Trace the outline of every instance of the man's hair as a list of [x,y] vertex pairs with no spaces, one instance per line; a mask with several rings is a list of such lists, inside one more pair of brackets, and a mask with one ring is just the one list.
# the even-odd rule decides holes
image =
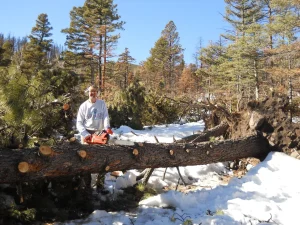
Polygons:
[[96,85],[92,85],[90,86],[89,86],[87,90],[89,91],[91,89],[95,89],[98,93],[98,87]]
[[99,93],[99,90],[97,86],[95,85],[91,85],[86,89],[85,89],[84,93],[87,94],[88,94],[88,93],[90,89],[94,89],[98,92],[96,93]]
[[85,91],[83,92],[88,93],[90,89],[95,89],[98,93],[99,91],[99,90],[97,86],[96,85],[92,85],[90,86],[86,89],[85,90]]

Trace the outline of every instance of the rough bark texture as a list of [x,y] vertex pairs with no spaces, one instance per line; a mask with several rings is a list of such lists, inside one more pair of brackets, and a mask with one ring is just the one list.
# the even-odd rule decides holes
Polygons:
[[[47,178],[53,178],[63,176],[70,176],[79,174],[105,172],[119,170],[182,166],[197,165],[229,161],[250,156],[257,157],[264,155],[270,151],[268,142],[262,135],[254,135],[248,137],[235,140],[231,140],[215,142],[209,142],[194,144],[155,144],[145,143],[132,146],[116,145],[85,145],[66,143],[52,147],[52,154],[49,156],[42,156],[39,152],[39,148],[31,149],[16,150],[4,149],[0,150],[0,183],[22,182]],[[30,165],[27,173],[21,173],[18,169],[18,165],[22,162],[26,162]],[[83,159],[76,153],[81,150],[86,151],[86,157]]]

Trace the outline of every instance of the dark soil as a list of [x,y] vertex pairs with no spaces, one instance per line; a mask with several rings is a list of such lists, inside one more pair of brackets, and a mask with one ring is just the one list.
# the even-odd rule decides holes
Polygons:
[[[277,97],[267,98],[262,102],[253,101],[249,102],[240,112],[231,114],[228,112],[224,114],[224,110],[218,110],[218,108],[212,111],[211,115],[205,119],[206,128],[208,129],[219,124],[223,121],[227,122],[230,127],[226,135],[225,139],[234,139],[251,135],[254,133],[261,132],[268,140],[273,151],[280,151],[289,154],[294,151],[300,151],[300,124],[292,123],[290,115],[290,109],[288,98],[283,96],[275,96]],[[255,128],[250,127],[251,116],[252,116],[260,121]]]

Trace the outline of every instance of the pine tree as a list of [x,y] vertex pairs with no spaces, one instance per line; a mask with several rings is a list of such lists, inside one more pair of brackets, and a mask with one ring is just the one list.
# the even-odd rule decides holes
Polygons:
[[179,42],[180,40],[176,25],[173,21],[169,21],[169,22],[165,27],[165,28],[162,32],[162,37],[166,39],[168,43],[167,54],[168,57],[166,65],[167,69],[168,77],[168,86],[169,86],[171,90],[175,88],[175,85],[178,78],[182,71],[182,70],[177,73],[176,72],[176,67],[181,64],[181,63],[183,59],[183,55],[182,54],[183,50]]
[[[262,29],[259,23],[263,17],[262,12],[262,6],[258,1],[246,0],[239,1],[237,0],[225,0],[226,4],[226,14],[224,17],[234,29],[223,36],[231,42],[228,48],[228,53],[231,57],[230,62],[233,67],[230,74],[231,78],[235,83],[238,102],[247,95],[249,99],[253,94],[257,100],[258,98],[259,77],[260,69],[259,60],[261,57],[261,52],[262,46],[265,46],[264,40],[266,40],[261,33]],[[237,110],[240,108],[237,104]]]
[[47,55],[50,50],[52,46],[52,39],[47,39],[52,35],[50,32],[52,29],[48,20],[48,14],[40,14],[36,22],[36,26],[32,28],[31,35],[29,35],[29,41],[26,46],[23,52],[23,62],[21,65],[21,72],[27,76],[28,81],[30,81],[31,77],[36,76],[38,71],[41,69],[45,69],[50,67],[49,62]]
[[114,102],[110,107],[109,112],[111,117],[112,125],[114,126],[127,125],[135,129],[142,129],[144,124],[143,119],[145,113],[146,103],[146,88],[138,78],[134,78],[133,82],[124,90],[120,91],[116,93]]
[[65,134],[70,131],[71,115],[66,113],[62,108],[62,104],[71,100],[66,94],[71,92],[77,86],[77,77],[70,73],[58,67],[54,69],[55,65],[50,63],[49,53],[51,49],[52,43],[50,30],[52,29],[48,20],[47,14],[40,14],[36,22],[36,26],[32,28],[31,36],[30,34],[29,41],[23,49],[21,59],[22,63],[20,69],[13,64],[8,72],[3,74],[0,85],[1,95],[1,102],[3,103],[5,112],[3,119],[8,125],[7,134],[6,139],[10,135],[15,138],[20,139],[33,135],[39,137],[49,137],[55,133]]
[[13,54],[14,52],[14,46],[12,41],[8,40],[6,40],[3,44],[2,48],[3,50],[3,60],[6,66],[7,66],[11,63]]
[[70,14],[71,16],[71,20],[70,27],[62,31],[67,34],[67,43],[69,50],[77,56],[80,55],[90,60],[91,74],[91,82],[94,83],[94,65],[96,65],[96,70],[98,74],[97,81],[103,92],[105,83],[105,75],[107,63],[107,59],[113,55],[113,49],[120,35],[115,32],[123,27],[124,22],[119,21],[120,17],[117,12],[117,5],[113,4],[113,0],[86,0],[83,7],[74,7]]
[[161,33],[161,37],[157,40],[154,47],[150,51],[150,57],[146,59],[145,65],[146,69],[151,73],[149,75],[153,76],[150,80],[155,83],[153,87],[157,86],[168,90],[174,94],[176,90],[175,86],[181,74],[184,67],[183,54],[182,55],[183,50],[179,42],[180,39],[177,30],[176,26],[173,21],[170,21],[165,27]]
[[[130,80],[130,76],[132,73],[132,68],[131,64],[136,60],[130,55],[130,50],[129,52],[128,48],[125,48],[125,51],[119,55],[119,56],[118,60],[116,64],[117,69],[116,73],[118,81],[119,79],[119,86],[121,89],[125,89],[128,87]],[[121,78],[118,79],[118,76],[119,77]]]
[[147,59],[145,63],[145,67],[148,73],[149,73],[146,79],[146,83],[150,84],[150,87],[154,87],[153,88],[157,87],[164,88],[167,86],[168,80],[167,73],[168,73],[166,64],[168,59],[168,43],[166,39],[162,37],[160,37],[156,42],[154,47],[150,50],[150,57],[148,58]]
[[220,37],[220,41],[213,43],[212,41],[207,47],[200,49],[199,59],[201,63],[201,67],[197,71],[197,75],[199,78],[202,89],[204,91],[203,95],[210,100],[212,96],[218,96],[219,92],[229,92],[232,87],[230,83],[231,83],[231,79],[229,75],[231,72],[232,65],[230,60],[228,60],[227,51],[224,41]]
[[[270,5],[271,5],[274,11],[272,15],[272,23],[266,25],[268,29],[272,31],[272,34],[274,38],[273,44],[276,48],[265,51],[266,56],[268,64],[268,68],[264,69],[271,75],[273,89],[278,89],[274,91],[282,92],[288,95],[290,104],[292,104],[293,92],[293,85],[296,81],[298,77],[299,51],[299,40],[298,42],[297,37],[299,30],[299,15],[300,11],[299,3],[289,0],[287,1],[271,1]],[[292,118],[292,114],[290,112],[290,119]]]

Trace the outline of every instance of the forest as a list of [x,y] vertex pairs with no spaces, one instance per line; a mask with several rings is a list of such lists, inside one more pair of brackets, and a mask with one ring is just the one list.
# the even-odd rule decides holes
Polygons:
[[[118,6],[111,0],[86,0],[82,6],[74,7],[70,12],[70,25],[60,31],[66,35],[65,46],[59,46],[51,38],[52,27],[47,14],[39,14],[29,36],[25,37],[14,37],[0,32],[0,146],[6,149],[25,149],[43,145],[52,146],[63,140],[69,141],[77,132],[75,128],[76,115],[80,104],[87,99],[86,88],[93,83],[101,89],[100,96],[107,103],[112,127],[116,128],[125,125],[140,131],[144,126],[205,120],[208,132],[223,121],[227,122],[231,129],[227,138],[237,138],[244,137],[251,133],[241,131],[239,127],[246,128],[249,121],[243,122],[242,112],[250,108],[258,109],[274,127],[279,127],[279,121],[285,120],[276,131],[276,137],[270,135],[267,140],[278,141],[277,147],[289,153],[291,148],[300,149],[300,145],[295,143],[299,138],[299,129],[289,125],[285,121],[291,122],[293,117],[300,117],[300,42],[299,38],[300,18],[300,0],[245,0],[241,1],[231,0],[224,0],[226,4],[224,18],[231,28],[222,33],[206,46],[200,46],[195,53],[195,63],[186,64],[184,60],[184,47],[180,43],[180,36],[174,23],[171,19],[162,31],[160,37],[150,50],[150,57],[136,65],[135,59],[128,48],[113,61],[120,36],[118,31],[122,30],[125,22],[118,13]],[[291,138],[287,148],[284,137],[290,130],[297,133]],[[256,126],[260,131],[268,133],[266,124]],[[260,117],[257,123],[263,123]],[[139,168],[147,168],[146,164]],[[284,100],[269,100],[275,98]],[[90,172],[96,172],[91,167]]]
[[70,137],[74,134],[73,120],[79,105],[86,97],[83,92],[89,84],[96,84],[101,90],[101,98],[107,102],[113,128],[124,124],[140,130],[145,125],[169,123],[184,117],[190,120],[198,118],[199,112],[189,104],[208,99],[221,104],[231,112],[238,112],[250,101],[254,100],[258,101],[274,94],[285,95],[290,99],[290,108],[298,111],[300,85],[299,70],[299,1],[238,1],[226,0],[226,13],[224,17],[232,29],[216,37],[217,41],[198,49],[196,62],[186,65],[183,58],[183,47],[180,43],[180,36],[173,21],[169,21],[161,32],[161,36],[153,45],[150,56],[138,65],[134,65],[134,58],[127,47],[115,62],[111,60],[119,38],[118,30],[122,29],[124,22],[118,13],[117,6],[110,0],[86,0],[83,6],[73,8],[70,13],[70,26],[60,31],[66,34],[66,46],[57,46],[51,38],[51,24],[46,13],[38,15],[36,23],[28,37],[14,37],[0,33],[0,71],[1,75],[0,120],[1,145],[12,145],[33,146],[35,141],[43,141],[54,142],[53,137],[60,135]]

